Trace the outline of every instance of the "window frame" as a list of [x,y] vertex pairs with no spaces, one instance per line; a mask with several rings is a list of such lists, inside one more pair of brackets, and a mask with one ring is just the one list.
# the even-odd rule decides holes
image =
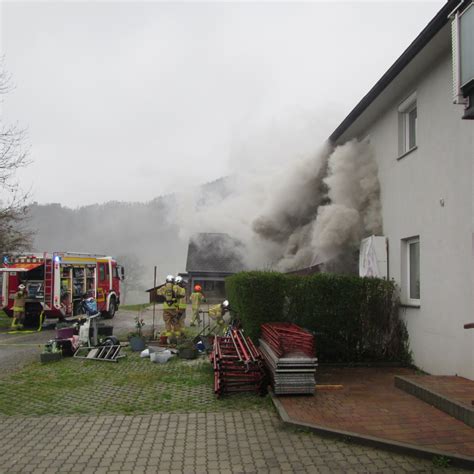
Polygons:
[[99,282],[103,282],[107,280],[107,275],[105,266],[106,264],[102,262],[100,262],[99,265]]
[[203,283],[202,287],[203,291],[211,292],[215,291],[215,281],[213,280],[204,280]]
[[[398,159],[399,159],[417,149],[418,145],[418,132],[417,134],[418,126],[418,116],[417,95],[415,91],[398,106],[399,128],[399,142]],[[411,131],[411,115],[413,111],[416,111],[415,123],[414,125],[413,134]],[[410,146],[410,142],[414,135],[414,144]]]
[[[409,305],[416,306],[421,306],[421,251],[420,238],[421,237],[417,236],[404,240],[406,247],[406,300]],[[411,290],[411,266],[410,245],[416,244],[416,242],[419,246],[418,265],[418,272],[419,276],[420,286],[419,290],[420,296],[419,298],[412,298],[410,290]]]

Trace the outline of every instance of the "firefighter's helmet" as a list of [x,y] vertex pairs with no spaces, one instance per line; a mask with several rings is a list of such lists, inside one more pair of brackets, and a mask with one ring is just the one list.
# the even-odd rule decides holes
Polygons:
[[174,276],[172,275],[167,275],[166,280],[166,282],[174,282]]
[[194,290],[196,292],[200,292],[202,289],[200,285],[195,285]]
[[177,276],[175,279],[175,283],[178,284],[182,284],[183,280],[184,279],[180,276]]
[[229,301],[228,300],[224,300],[222,304],[222,306],[224,309],[228,309],[229,305]]
[[22,291],[26,289],[26,286],[24,284],[20,284],[18,287],[18,289]]

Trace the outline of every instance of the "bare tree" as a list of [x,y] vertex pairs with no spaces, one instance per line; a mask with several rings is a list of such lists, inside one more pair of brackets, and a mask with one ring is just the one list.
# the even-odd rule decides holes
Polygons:
[[[28,195],[20,190],[19,185],[15,178],[15,174],[17,170],[29,164],[28,151],[25,146],[25,132],[16,124],[5,124],[0,117],[0,253],[10,253],[27,249],[31,246],[32,234],[26,227],[27,209],[27,203]],[[10,75],[4,70],[4,61],[0,58],[0,98],[12,90]]]

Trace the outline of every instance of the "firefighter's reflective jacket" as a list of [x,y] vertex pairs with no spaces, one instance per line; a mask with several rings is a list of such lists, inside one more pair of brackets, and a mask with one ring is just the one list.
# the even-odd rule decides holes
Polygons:
[[163,309],[175,309],[176,307],[177,298],[174,290],[174,286],[172,282],[168,282],[157,290],[157,295],[164,297]]
[[176,305],[178,309],[185,310],[186,308],[186,289],[178,285],[174,285],[174,292],[176,296],[177,301]]
[[13,308],[12,308],[14,312],[21,312],[25,311],[26,298],[27,294],[26,291],[19,290],[15,295]]
[[200,307],[202,302],[205,301],[204,295],[200,292],[193,292],[190,297],[192,305],[192,310],[198,310]]

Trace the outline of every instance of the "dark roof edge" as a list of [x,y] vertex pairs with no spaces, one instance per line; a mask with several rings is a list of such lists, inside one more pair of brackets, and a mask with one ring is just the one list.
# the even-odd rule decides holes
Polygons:
[[188,273],[210,274],[232,275],[236,273],[238,273],[238,271],[234,272],[225,271],[213,270],[204,270],[206,271],[198,270],[189,270]]
[[428,43],[441,29],[448,21],[448,16],[460,2],[460,0],[448,0],[442,8],[395,62],[364,97],[360,101],[334,131],[329,138],[332,143],[336,142],[349,127],[408,64]]

